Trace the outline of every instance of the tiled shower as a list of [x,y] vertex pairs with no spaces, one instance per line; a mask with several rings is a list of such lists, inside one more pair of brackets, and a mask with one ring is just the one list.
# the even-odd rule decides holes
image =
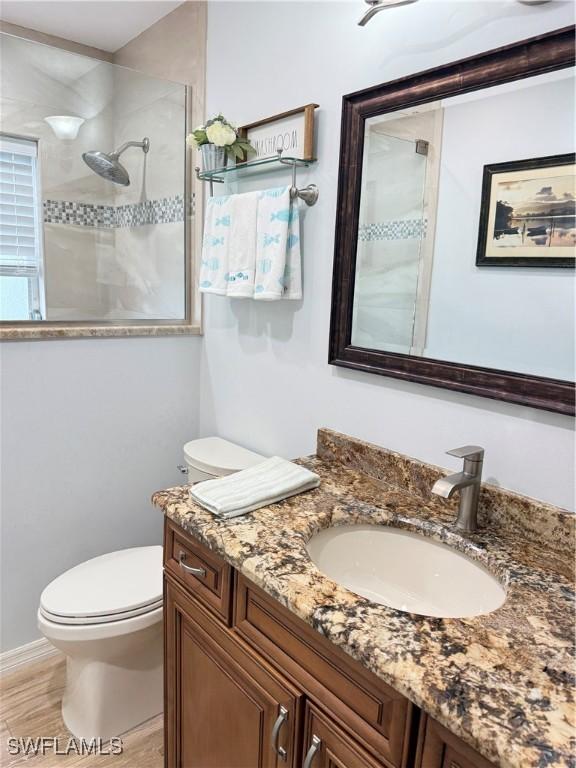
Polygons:
[[[54,321],[172,320],[184,318],[185,242],[184,222],[186,87],[110,63],[2,33],[3,86],[0,107],[0,137],[36,141],[38,160],[40,243],[37,255],[44,319]],[[98,176],[83,162],[82,153],[93,150],[109,153],[126,141],[141,141],[145,136],[151,141],[148,154],[132,148],[120,158],[130,175],[130,186],[122,187]],[[0,268],[17,272],[17,225],[23,213],[13,179],[5,175],[2,190],[2,249]],[[63,115],[80,117],[84,120],[75,139],[59,138],[44,118]]]

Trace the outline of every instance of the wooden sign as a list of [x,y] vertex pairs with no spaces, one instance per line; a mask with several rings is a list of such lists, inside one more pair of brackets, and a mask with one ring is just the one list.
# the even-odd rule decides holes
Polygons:
[[314,104],[307,105],[239,127],[239,135],[249,139],[256,151],[256,156],[252,155],[251,159],[274,156],[280,149],[285,156],[300,158],[306,160],[314,160],[314,110],[320,105]]

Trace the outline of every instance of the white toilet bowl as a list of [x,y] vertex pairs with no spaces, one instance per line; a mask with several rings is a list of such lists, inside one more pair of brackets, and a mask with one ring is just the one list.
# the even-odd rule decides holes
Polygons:
[[162,554],[161,546],[128,549],[97,557],[67,571],[48,585],[42,594],[38,614],[38,626],[43,635],[67,657],[66,685],[62,705],[62,716],[67,727],[75,737],[107,739],[118,736],[161,712],[163,707]]

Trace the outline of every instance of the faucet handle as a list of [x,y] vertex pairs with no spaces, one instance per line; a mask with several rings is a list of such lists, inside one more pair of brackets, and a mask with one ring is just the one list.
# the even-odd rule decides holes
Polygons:
[[479,462],[483,461],[484,453],[483,447],[472,445],[465,446],[453,449],[446,452],[449,455],[475,462]]

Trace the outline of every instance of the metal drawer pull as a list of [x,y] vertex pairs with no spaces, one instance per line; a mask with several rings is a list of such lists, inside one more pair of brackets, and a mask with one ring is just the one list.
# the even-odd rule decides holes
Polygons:
[[179,554],[179,563],[181,568],[188,573],[192,574],[192,575],[204,578],[206,575],[206,570],[203,568],[198,568],[189,566],[185,564],[185,560],[187,556],[182,550]]
[[313,760],[321,745],[321,739],[315,735],[313,735],[312,742],[310,747],[307,753],[304,763],[303,768],[311,768]]
[[285,707],[281,705],[279,710],[279,714],[273,727],[271,737],[273,748],[279,757],[285,762],[287,758],[287,751],[282,747],[278,747],[277,745],[279,733],[282,726],[288,719],[288,711]]
[[177,465],[177,468],[182,474],[187,475],[189,474],[189,470],[188,466],[184,465]]

